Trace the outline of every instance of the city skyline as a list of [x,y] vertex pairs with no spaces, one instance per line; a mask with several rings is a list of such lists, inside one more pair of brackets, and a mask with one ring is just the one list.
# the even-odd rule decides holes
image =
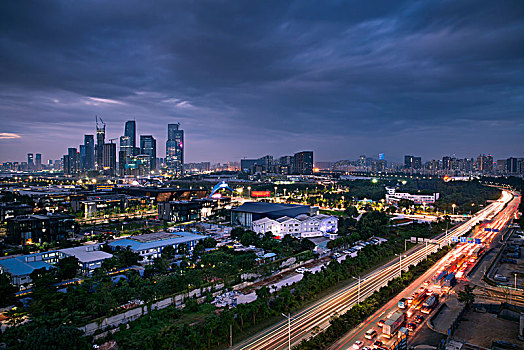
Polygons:
[[28,153],[41,153],[45,159],[59,159],[67,148],[81,145],[84,134],[94,134],[93,121],[95,114],[101,116],[107,124],[106,140],[122,136],[122,126],[126,120],[136,120],[138,134],[151,135],[158,141],[158,154],[165,154],[165,124],[181,122],[185,131],[185,159],[189,162],[209,161],[222,162],[270,154],[289,154],[299,150],[314,150],[318,160],[356,159],[361,153],[371,156],[385,152],[388,159],[400,162],[405,154],[417,154],[426,159],[439,159],[446,154],[467,157],[490,153],[496,159],[523,155],[522,74],[524,25],[521,20],[522,4],[516,1],[502,2],[418,3],[386,1],[378,5],[312,3],[305,5],[276,3],[260,5],[234,2],[219,4],[202,2],[175,4],[175,12],[168,3],[100,4],[68,6],[59,2],[25,4],[5,3],[0,10],[2,61],[0,68],[0,162],[24,160]]

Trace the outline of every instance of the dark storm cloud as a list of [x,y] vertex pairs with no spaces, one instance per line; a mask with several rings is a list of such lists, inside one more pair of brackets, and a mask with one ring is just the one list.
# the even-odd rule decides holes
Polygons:
[[524,147],[523,89],[524,37],[524,6],[521,1],[331,1],[244,1],[232,2],[210,1],[148,2],[123,1],[71,1],[3,2],[0,7],[0,135],[7,133],[10,137],[0,137],[0,160],[23,159],[25,152],[43,151],[45,157],[56,158],[68,147],[78,145],[84,133],[93,133],[94,114],[102,115],[107,124],[110,137],[120,136],[125,119],[136,118],[139,133],[157,136],[162,156],[167,123],[180,121],[186,129],[187,160],[230,160],[269,153],[279,155],[305,149],[315,149],[317,159],[333,160],[383,152],[398,160],[404,153],[421,154],[427,158],[453,153],[463,156],[490,152],[499,157],[521,154]]

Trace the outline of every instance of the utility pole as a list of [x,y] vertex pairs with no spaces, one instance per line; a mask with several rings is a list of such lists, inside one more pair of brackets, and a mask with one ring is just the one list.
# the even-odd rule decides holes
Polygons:
[[233,345],[233,341],[232,330],[232,324],[230,324],[230,347],[234,346]]

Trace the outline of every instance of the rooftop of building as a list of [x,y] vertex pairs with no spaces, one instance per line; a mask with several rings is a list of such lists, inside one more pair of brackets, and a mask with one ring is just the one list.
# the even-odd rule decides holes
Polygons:
[[143,250],[188,242],[206,238],[206,236],[205,236],[182,231],[174,233],[162,232],[133,236],[128,238],[115,240],[109,243],[109,246],[114,247],[130,247],[131,250]]
[[38,253],[32,254],[19,256],[0,260],[0,266],[6,271],[10,274],[14,276],[22,276],[31,274],[35,270],[43,268],[49,269],[52,268],[52,265],[42,260],[42,255],[52,253],[56,253],[56,251],[50,251],[52,252]]
[[247,202],[231,211],[245,212],[260,213],[260,214],[283,210],[291,209],[306,208],[310,209],[308,205],[288,204],[278,203],[256,202]]
[[8,219],[8,220],[17,221],[39,220],[63,219],[72,219],[76,218],[72,215],[57,213],[52,213],[54,214],[41,215],[43,214],[24,215]]
[[109,253],[100,250],[100,245],[96,244],[92,245],[89,245],[70,248],[60,249],[59,252],[69,256],[73,256],[77,258],[81,263],[88,263],[102,260],[111,258],[113,255]]

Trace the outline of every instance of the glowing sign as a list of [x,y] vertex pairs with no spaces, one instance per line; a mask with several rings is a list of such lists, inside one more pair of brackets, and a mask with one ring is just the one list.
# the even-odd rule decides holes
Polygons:
[[252,191],[251,193],[251,197],[271,197],[271,192],[269,191]]

